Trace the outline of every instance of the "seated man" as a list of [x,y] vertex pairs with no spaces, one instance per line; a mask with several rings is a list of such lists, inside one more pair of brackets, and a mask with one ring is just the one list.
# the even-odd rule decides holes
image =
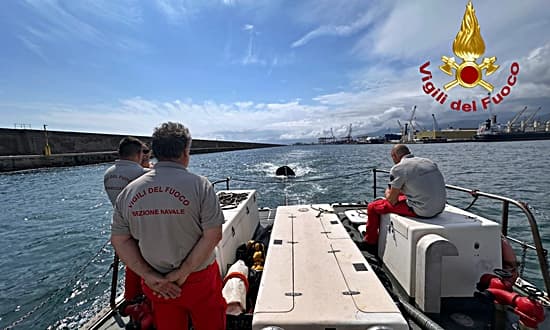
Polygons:
[[432,218],[444,210],[446,201],[446,191],[444,179],[436,164],[428,159],[413,156],[406,145],[398,144],[391,149],[391,156],[395,164],[390,171],[390,183],[385,192],[385,199],[375,200],[367,205],[368,218],[364,240],[366,250],[373,251],[378,242],[380,214],[395,213],[406,216]]

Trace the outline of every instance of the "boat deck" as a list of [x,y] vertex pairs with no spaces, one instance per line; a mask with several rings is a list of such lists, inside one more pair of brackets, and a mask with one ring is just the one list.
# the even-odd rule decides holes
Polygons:
[[[460,330],[469,329],[485,329],[492,324],[495,311],[492,302],[475,297],[451,298],[442,298],[441,305],[441,313],[424,315],[419,318],[415,317],[419,312],[398,282],[392,276],[390,272],[377,257],[365,251],[360,252],[368,264],[368,268],[373,272],[386,290],[407,321],[410,329],[456,329]],[[351,240],[358,242],[362,241],[362,236],[357,229],[357,223],[353,223],[344,213],[349,210],[366,209],[366,204],[342,204],[338,203],[319,207],[312,205],[302,206],[310,209],[310,216],[319,218],[330,213],[330,220],[338,220]],[[88,329],[122,329],[113,316],[115,312],[109,308],[104,308],[94,319],[89,321],[83,328]],[[274,209],[260,208],[259,213],[261,227],[269,227],[273,224],[278,212]],[[228,316],[228,329],[251,329],[252,314],[243,314],[238,327],[229,326],[234,317]],[[505,322],[500,329],[514,329],[512,325],[517,323],[518,317],[509,310],[504,311]],[[339,326],[333,329],[345,329]],[[323,327],[315,326],[320,329],[326,329]],[[117,302],[121,303],[121,297]],[[122,319],[125,323],[128,319]]]

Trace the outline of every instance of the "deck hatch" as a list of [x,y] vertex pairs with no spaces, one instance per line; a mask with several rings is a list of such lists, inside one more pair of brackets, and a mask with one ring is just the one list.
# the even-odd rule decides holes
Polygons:
[[357,272],[364,271],[368,271],[368,270],[365,264],[361,263],[354,263],[353,266]]

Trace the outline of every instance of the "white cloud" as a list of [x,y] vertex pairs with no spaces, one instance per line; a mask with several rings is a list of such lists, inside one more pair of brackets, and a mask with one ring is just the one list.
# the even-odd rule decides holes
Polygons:
[[245,56],[242,60],[242,64],[244,65],[253,64],[265,64],[265,62],[258,57],[254,48],[254,42],[256,33],[254,29],[254,26],[250,24],[246,24],[243,28],[244,31],[248,31],[249,35],[248,44]]
[[245,109],[252,108],[254,105],[254,103],[249,101],[245,102],[235,102],[234,105],[240,109]]
[[96,47],[109,47],[113,46],[123,50],[137,51],[141,52],[149,49],[146,44],[130,36],[124,36],[108,28],[110,24],[123,24],[129,26],[134,26],[142,22],[142,15],[141,8],[136,0],[106,1],[79,1],[63,3],[56,1],[33,1],[27,0],[22,4],[37,18],[24,22],[21,26],[20,39],[26,47],[39,56],[44,59],[48,57],[47,48],[53,44],[74,45],[74,41],[82,41]]
[[155,0],[155,4],[162,14],[166,16],[170,23],[176,24],[186,20],[190,15],[194,14],[194,10],[186,1],[182,0]]
[[537,48],[530,52],[528,56],[521,61],[522,65],[520,71],[521,76],[521,80],[544,85],[549,88],[550,84],[550,42]]
[[[330,1],[316,1],[297,4],[303,10],[299,13],[291,13],[296,21],[312,28],[292,43],[297,49],[324,37],[351,38],[357,41],[353,49],[357,62],[342,70],[341,75],[348,78],[331,85],[333,81],[315,81],[305,88],[308,94],[316,87],[317,96],[300,99],[301,93],[298,89],[293,100],[275,102],[271,99],[252,101],[244,99],[224,103],[214,100],[199,102],[174,96],[159,100],[136,97],[124,99],[115,104],[0,104],[0,111],[8,122],[28,122],[37,127],[46,122],[52,129],[67,127],[76,130],[133,134],[149,134],[154,126],[163,121],[174,120],[188,124],[196,137],[235,140],[275,141],[279,140],[312,139],[329,134],[331,127],[336,135],[343,136],[351,122],[355,135],[383,129],[398,130],[397,119],[403,122],[408,120],[413,105],[417,105],[416,120],[429,127],[433,112],[441,125],[466,119],[481,120],[487,116],[487,112],[471,113],[456,112],[435,102],[422,91],[419,66],[429,59],[434,82],[440,86],[452,79],[438,70],[441,55],[452,56],[452,42],[458,30],[465,6],[464,2],[416,1],[385,2],[365,6],[363,1],[350,1],[348,6],[339,6]],[[545,16],[550,9],[550,3],[540,0],[524,3],[514,2],[503,4],[494,0],[474,3],[487,49],[485,56],[496,55],[501,69],[486,79],[498,87],[505,85],[511,61],[518,60],[521,68],[518,84],[505,102],[494,109],[500,116],[513,114],[525,105],[534,108],[542,105],[547,113],[550,106],[550,36],[540,32],[550,30],[550,19]],[[260,26],[267,37],[269,25],[255,18],[237,24],[239,34],[247,37],[240,49],[231,56],[229,49],[237,43],[233,39],[225,49],[232,64],[264,66],[270,76],[273,68],[301,62],[300,49],[289,51],[268,49],[271,44],[257,32]],[[27,26],[20,39],[29,50],[46,59],[48,55],[39,43],[64,36],[71,30],[88,32],[88,41],[104,33],[84,21],[79,21],[68,9],[59,7],[56,2],[29,5],[47,16],[43,21]],[[180,22],[195,11],[191,2],[181,1],[157,0],[158,8],[168,17]],[[470,89],[456,88],[449,92],[451,98],[469,100],[483,97],[487,92],[481,88]],[[115,45],[121,48],[141,48],[147,50],[145,45],[121,38]],[[103,12],[107,5],[101,2],[93,12],[112,20]],[[289,75],[275,78],[277,82],[295,82],[296,76]],[[125,24],[139,24],[139,12],[135,13]],[[245,6],[243,1],[226,1],[222,4],[230,6]],[[335,56],[349,51],[340,49]],[[20,113],[16,119],[11,113]],[[257,5],[247,2],[251,8]],[[41,28],[47,24],[51,29]]]
[[[442,128],[459,120],[483,121],[487,116],[488,112],[468,113],[457,112],[435,102],[421,90],[421,75],[416,65],[401,71],[389,65],[381,64],[357,73],[352,78],[357,90],[323,94],[305,102],[298,99],[286,102],[254,102],[247,100],[230,103],[219,103],[214,100],[196,102],[190,99],[160,101],[138,97],[121,100],[118,104],[5,104],[0,103],[0,110],[6,122],[25,122],[37,127],[46,122],[52,130],[67,127],[76,130],[99,132],[114,132],[125,134],[148,135],[157,124],[168,120],[181,122],[188,125],[196,138],[257,141],[290,142],[297,140],[314,140],[321,136],[328,136],[331,127],[336,136],[344,136],[351,122],[354,135],[386,129],[398,132],[397,119],[403,123],[409,120],[412,106],[417,105],[416,121],[427,127],[431,127],[431,113],[435,114]],[[521,64],[519,83],[504,103],[493,109],[504,120],[526,105],[533,109],[543,105],[543,111],[550,106],[550,42],[518,59]],[[466,100],[483,97],[486,93],[482,88],[471,89],[453,89],[452,97]],[[499,73],[490,79],[496,86],[505,85],[510,62],[504,62]],[[434,83],[443,84],[445,75],[437,73],[437,64],[432,64]]]
[[[221,1],[224,5],[229,6],[248,6],[253,7],[260,6],[264,7],[276,1],[272,0],[223,0]],[[216,1],[212,3],[214,4],[212,5],[216,5],[219,3]]]
[[37,55],[41,58],[46,62],[48,62],[48,60],[44,54],[42,49],[37,43],[32,41],[28,38],[24,36],[19,36],[19,39],[23,42],[24,46],[32,52]]
[[294,6],[292,11],[288,11],[288,14],[298,23],[310,26],[332,26],[345,25],[355,21],[369,11],[376,10],[383,8],[391,8],[396,0],[375,1],[353,0],[338,1],[330,0],[303,0],[298,2],[297,1],[291,2]]
[[274,68],[282,65],[286,65],[292,62],[292,54],[291,54],[280,59],[278,55],[264,54],[260,51],[256,45],[257,43],[256,39],[260,34],[256,29],[254,25],[250,24],[245,24],[242,30],[248,32],[248,43],[245,52],[244,56],[240,59],[239,63],[243,65],[255,65],[264,67],[268,67],[267,75],[270,76]]
[[[434,113],[443,127],[449,123],[464,120],[481,120],[489,115],[485,112],[471,113],[457,112],[449,109],[450,102],[444,106],[440,105],[422,91],[421,86],[421,76],[417,65],[408,68],[400,69],[389,64],[382,63],[376,66],[372,66],[352,76],[352,85],[356,86],[356,91],[345,91],[317,96],[314,100],[332,109],[338,109],[338,118],[342,120],[348,119],[352,123],[354,118],[358,119],[356,128],[371,131],[384,128],[397,128],[396,120],[400,119],[402,123],[408,120],[412,105],[417,105],[416,119],[426,127],[430,127],[431,114]],[[518,84],[512,89],[512,93],[501,104],[493,107],[493,111],[505,119],[526,105],[535,110],[538,106],[546,106],[546,114],[550,105],[550,43],[547,44],[534,50],[518,60],[521,69],[518,78]],[[478,100],[486,96],[487,91],[480,87],[473,89],[456,88],[448,92],[450,100],[456,100],[461,99],[467,101],[474,99]],[[496,75],[485,78],[495,85],[494,95],[505,85],[509,75],[511,61],[500,63],[501,67]],[[434,83],[440,87],[451,78],[439,72],[438,63],[432,62],[430,67],[432,71]]]
[[[355,46],[354,51],[365,58],[419,59],[419,57],[448,55],[452,56],[452,42],[459,30],[465,9],[465,2],[421,0],[417,1],[400,1],[392,7],[387,17],[373,25],[374,28],[368,31]],[[486,43],[486,52],[499,54],[504,60],[520,56],[528,49],[536,47],[545,42],[550,41],[550,36],[540,32],[550,30],[550,21],[547,14],[550,10],[550,2],[541,0],[525,2],[491,0],[474,2],[474,6],[481,29],[481,33]]]
[[[70,39],[75,38],[89,42],[89,43],[102,45],[104,43],[101,32],[90,24],[74,15],[78,10],[69,6],[64,6],[55,1],[26,1],[25,4],[41,17],[41,21],[29,23],[27,30],[37,37],[48,39],[53,35],[57,38]],[[42,29],[48,31],[48,33],[37,33]]]
[[104,20],[114,23],[119,24],[121,23],[130,26],[134,26],[143,22],[143,11],[138,0],[119,0],[115,1],[107,0],[82,0],[73,2],[72,5],[77,6],[81,12],[92,14],[98,18]]
[[339,37],[346,37],[352,35],[361,31],[368,27],[375,19],[378,16],[379,12],[375,9],[368,11],[356,20],[349,24],[336,25],[334,24],[320,26],[309,32],[298,40],[294,41],[291,45],[292,48],[300,47],[317,38],[328,36]]

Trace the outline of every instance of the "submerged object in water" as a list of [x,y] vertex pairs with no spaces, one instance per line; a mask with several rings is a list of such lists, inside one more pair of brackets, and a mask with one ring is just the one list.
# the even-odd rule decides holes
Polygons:
[[278,176],[295,176],[295,172],[289,167],[285,165],[278,168],[275,173]]

